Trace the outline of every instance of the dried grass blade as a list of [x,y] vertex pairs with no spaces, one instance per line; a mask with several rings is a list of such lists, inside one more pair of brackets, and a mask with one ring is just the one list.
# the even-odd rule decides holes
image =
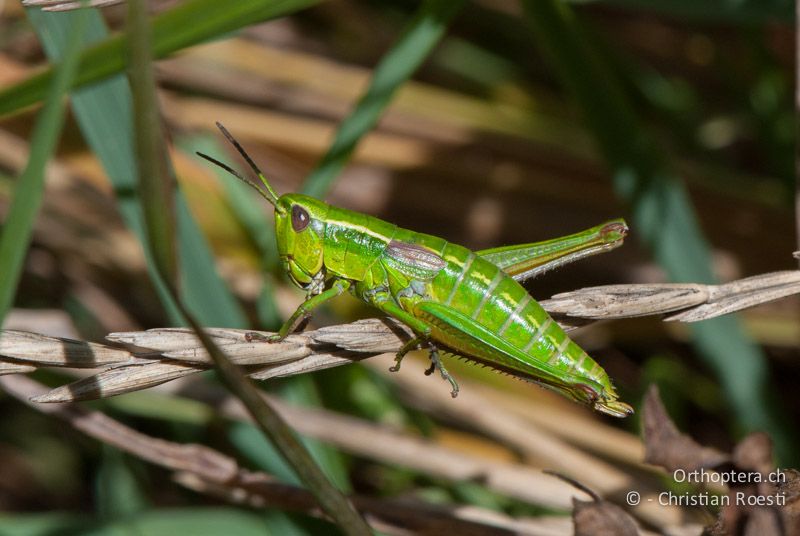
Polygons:
[[[351,364],[376,355],[375,353],[353,353],[345,351],[331,353],[313,353],[302,359],[282,364],[267,367],[251,374],[250,377],[255,380],[263,380],[281,377],[287,377],[299,374],[328,369],[338,366]],[[399,349],[399,345],[395,348]]]
[[54,389],[31,400],[42,403],[71,402],[111,397],[148,388],[192,374],[199,372],[205,369],[182,364],[159,362],[153,362],[147,364],[122,367],[104,371],[97,374]]
[[37,367],[31,365],[27,365],[11,363],[6,363],[0,362],[0,376],[4,375],[15,374],[24,374],[36,371]]
[[709,295],[706,285],[694,284],[633,284],[629,285],[613,285],[583,288],[579,290],[558,294],[540,304],[549,312],[584,318],[597,319],[632,317],[659,314],[702,304],[708,299]]
[[786,271],[759,275],[749,278],[714,287],[709,303],[703,304],[686,311],[664,318],[668,321],[694,322],[720,316],[749,308],[791,295],[800,293],[800,271]]
[[[123,332],[115,332],[105,336],[108,341],[164,352],[183,349],[189,347],[202,345],[193,330],[186,328],[156,328],[145,331]],[[236,342],[244,341],[244,332],[240,330],[224,328],[206,328],[206,331],[218,345],[224,346]]]
[[46,336],[28,332],[13,330],[1,330],[0,335],[0,355],[19,361],[39,367],[95,368],[128,361],[133,357],[128,350],[116,349],[100,344]]
[[[229,344],[224,346],[225,352],[232,362],[241,365],[258,365],[289,362],[304,358],[312,353],[312,349],[306,344],[288,341],[282,341],[277,343],[269,344],[262,342],[246,342]],[[205,347],[196,347],[170,351],[163,354],[165,358],[198,364],[205,364],[209,366],[213,363]]]

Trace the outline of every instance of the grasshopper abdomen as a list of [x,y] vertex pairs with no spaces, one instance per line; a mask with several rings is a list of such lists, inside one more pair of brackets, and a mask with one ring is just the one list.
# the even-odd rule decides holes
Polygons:
[[[433,337],[462,355],[513,375],[538,382],[567,394],[580,401],[612,414],[628,413],[629,409],[616,401],[617,395],[605,371],[577,345],[517,281],[496,266],[470,250],[457,245],[442,242],[441,255],[447,266],[428,285],[431,301],[439,305],[434,308],[421,305],[422,299],[413,307],[436,326]],[[459,329],[455,330],[449,327],[457,322]],[[449,318],[449,323],[441,317]]]

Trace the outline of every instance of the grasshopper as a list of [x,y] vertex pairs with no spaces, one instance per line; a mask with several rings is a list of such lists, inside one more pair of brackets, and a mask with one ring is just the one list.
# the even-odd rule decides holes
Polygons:
[[243,148],[221,124],[216,125],[238,151],[261,181],[263,188],[220,161],[202,153],[197,153],[252,186],[274,207],[277,248],[284,268],[293,283],[307,292],[307,298],[272,337],[259,337],[269,342],[282,340],[309,318],[313,310],[321,304],[348,291],[356,297],[407,325],[415,334],[397,353],[392,371],[398,371],[403,356],[422,345],[428,349],[432,365],[425,374],[438,370],[452,388],[451,395],[456,398],[459,386],[442,364],[439,350],[542,385],[608,415],[625,418],[634,410],[619,398],[606,372],[580,348],[528,293],[520,282],[559,265],[619,246],[628,230],[623,219],[613,220],[576,234],[543,242],[501,247],[475,252],[438,237],[408,230],[368,215],[332,206],[312,197],[291,193],[278,196],[264,175]]

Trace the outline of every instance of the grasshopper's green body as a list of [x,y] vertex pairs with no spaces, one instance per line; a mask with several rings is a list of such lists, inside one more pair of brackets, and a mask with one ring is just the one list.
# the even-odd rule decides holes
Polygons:
[[[290,193],[278,198],[246,155],[270,194],[261,193],[275,206],[278,249],[288,275],[310,295],[272,340],[283,338],[319,304],[348,290],[357,297],[408,325],[417,335],[397,353],[398,366],[404,354],[423,343],[429,346],[433,363],[452,384],[454,397],[458,387],[439,362],[437,345],[445,351],[546,386],[609,415],[621,417],[632,413],[632,408],[620,400],[605,371],[574,342],[517,281],[567,261],[620,245],[627,228],[622,220],[615,220],[572,236],[541,243],[497,248],[476,253],[438,237],[414,232],[370,216],[335,207],[308,196]],[[241,149],[223,128],[223,132]]]

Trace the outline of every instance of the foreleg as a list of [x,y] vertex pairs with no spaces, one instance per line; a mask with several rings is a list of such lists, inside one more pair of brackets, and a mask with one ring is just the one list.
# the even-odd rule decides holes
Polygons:
[[247,340],[263,340],[267,342],[276,342],[285,339],[302,322],[311,316],[313,310],[323,303],[342,294],[348,290],[351,284],[349,280],[343,279],[336,279],[330,288],[316,295],[309,298],[301,304],[286,322],[282,325],[277,334],[266,337],[256,333],[247,333]]

